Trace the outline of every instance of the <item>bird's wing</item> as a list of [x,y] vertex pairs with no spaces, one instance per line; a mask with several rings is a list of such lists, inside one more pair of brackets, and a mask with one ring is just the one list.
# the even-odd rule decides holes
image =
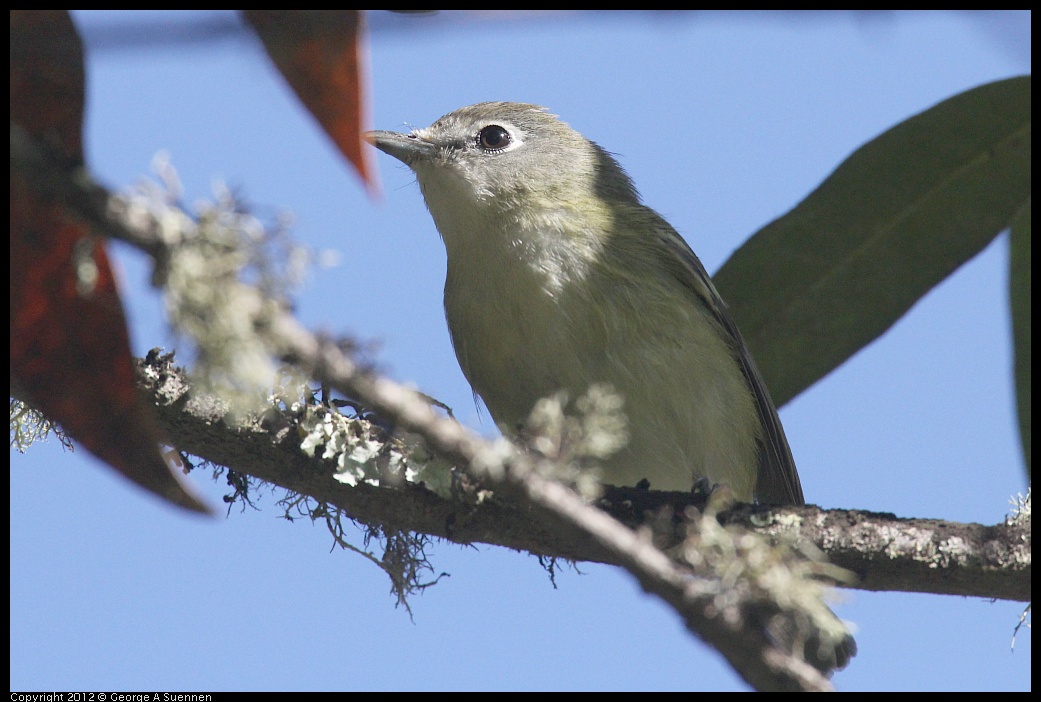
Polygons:
[[668,224],[660,220],[674,235],[661,237],[678,265],[669,266],[673,273],[711,313],[725,332],[756,402],[757,411],[764,429],[763,444],[760,448],[756,490],[757,501],[768,504],[804,504],[805,500],[793,457],[776,409],[763,379],[732,317],[703,265],[689,246]]

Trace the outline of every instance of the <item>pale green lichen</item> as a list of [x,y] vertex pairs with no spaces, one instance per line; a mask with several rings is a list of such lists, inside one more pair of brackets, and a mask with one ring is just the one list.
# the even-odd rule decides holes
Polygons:
[[451,469],[447,462],[434,458],[415,441],[411,441],[407,435],[391,436],[370,421],[346,416],[320,405],[297,405],[292,408],[301,415],[299,426],[302,437],[300,448],[306,455],[334,462],[335,468],[334,479],[353,487],[362,483],[374,486],[399,485],[406,482],[423,485],[434,492],[447,497],[451,489]]
[[289,234],[290,218],[284,214],[266,226],[223,183],[214,184],[212,199],[197,202],[191,215],[180,206],[183,190],[177,174],[165,154],[157,155],[153,163],[156,180],[142,182],[122,199],[126,219],[154,232],[166,243],[168,256],[157,267],[154,277],[161,286],[168,321],[183,342],[181,353],[189,362],[192,381],[198,391],[219,396],[228,404],[233,416],[239,419],[263,408],[267,393],[280,382],[279,342],[266,332],[289,306],[290,293],[299,286],[314,263],[327,258],[293,242]]
[[52,433],[67,451],[73,451],[74,447],[70,439],[59,426],[50,421],[47,417],[37,410],[24,402],[10,398],[10,447],[24,454],[29,446],[40,441],[46,441]]
[[1025,496],[1018,493],[1009,500],[1012,507],[1010,514],[1006,518],[1006,524],[1011,525],[1009,526],[1027,524],[1031,521],[1031,491],[1029,488]]
[[[768,619],[768,625],[797,655],[822,662],[829,667],[842,666],[856,648],[850,634],[850,624],[837,618],[825,602],[833,596],[833,590],[820,579],[846,581],[850,574],[823,561],[823,555],[810,553],[802,546],[796,549],[784,544],[772,544],[757,533],[721,525],[710,510],[695,517],[686,540],[678,550],[681,557],[702,577],[692,582],[691,587],[712,593],[717,608],[723,617],[741,617],[737,604],[745,599],[759,600],[765,608],[779,607],[777,614]],[[793,628],[779,613],[783,611],[796,614]]]
[[525,426],[523,437],[525,444],[537,454],[548,460],[536,462],[536,469],[546,477],[572,484],[580,494],[592,500],[599,494],[599,462],[608,458],[626,445],[628,438],[626,417],[622,409],[623,401],[609,386],[596,384],[573,403],[574,413],[568,413],[569,398],[566,392],[559,392],[537,402]]

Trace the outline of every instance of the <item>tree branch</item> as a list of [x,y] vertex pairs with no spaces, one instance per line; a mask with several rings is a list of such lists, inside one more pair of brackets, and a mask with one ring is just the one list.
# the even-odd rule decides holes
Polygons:
[[[219,399],[193,396],[183,371],[172,364],[172,357],[152,353],[141,364],[141,386],[157,403],[162,425],[182,451],[343,509],[353,518],[368,525],[387,524],[464,544],[487,543],[546,556],[619,565],[618,559],[591,537],[535,520],[531,511],[493,500],[478,504],[474,487],[455,501],[408,482],[394,489],[361,484],[353,488],[333,478],[337,467],[330,461],[303,455],[293,416],[267,414],[264,425],[253,422],[228,427],[228,411]],[[928,593],[1030,601],[1031,553],[1030,524],[978,525],[939,520],[899,518],[892,514],[850,510],[825,510],[812,505],[769,509],[741,504],[719,516],[725,524],[738,524],[776,540],[812,545],[826,553],[832,563],[855,573],[858,579],[840,584],[855,589]],[[617,488],[608,491],[598,506],[632,530],[648,523],[648,516],[665,508],[676,517],[666,523],[655,519],[654,543],[668,550],[682,542],[684,510],[697,502],[691,495]]]

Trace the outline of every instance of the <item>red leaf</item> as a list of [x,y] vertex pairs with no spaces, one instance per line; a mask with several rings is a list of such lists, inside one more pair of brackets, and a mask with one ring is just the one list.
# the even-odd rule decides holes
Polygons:
[[356,10],[268,11],[244,11],[245,17],[252,25],[263,42],[271,58],[303,103],[315,117],[343,154],[354,166],[370,190],[376,190],[371,150],[364,147],[361,136],[366,109],[366,97],[363,90],[361,65],[363,54],[360,44],[361,12]]
[[[125,316],[103,243],[90,234],[89,227],[60,202],[41,195],[22,174],[12,170],[10,188],[11,376],[18,393],[63,427],[70,437],[133,481],[181,507],[207,513],[207,507],[187,491],[160,452],[161,439],[153,409],[146,404],[136,388]],[[84,99],[83,47],[68,14],[63,11],[11,11],[10,118],[73,167],[82,164],[82,119]]]

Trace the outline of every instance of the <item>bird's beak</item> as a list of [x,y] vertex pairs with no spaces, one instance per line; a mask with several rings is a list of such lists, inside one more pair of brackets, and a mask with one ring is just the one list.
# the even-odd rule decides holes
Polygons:
[[410,166],[416,161],[429,160],[437,150],[435,145],[414,135],[408,135],[390,131],[378,130],[366,132],[363,136],[370,144]]

